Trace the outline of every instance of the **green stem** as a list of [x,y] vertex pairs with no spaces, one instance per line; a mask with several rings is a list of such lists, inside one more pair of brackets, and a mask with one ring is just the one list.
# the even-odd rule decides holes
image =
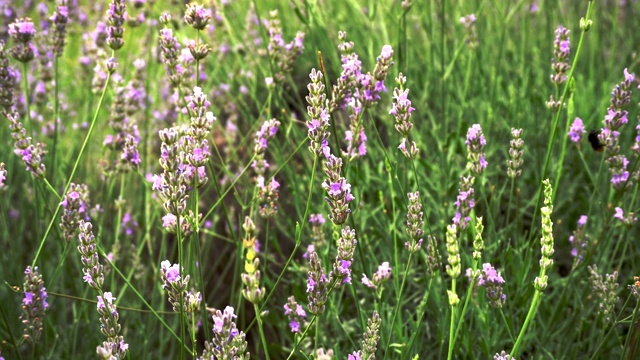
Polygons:
[[[383,359],[386,359],[386,355],[389,353],[389,349],[391,341],[391,338],[393,331],[397,315],[400,307],[402,295],[406,281],[413,256],[413,252],[411,252],[404,272],[402,281],[399,292],[397,294],[396,300],[396,304],[389,329]],[[394,246],[395,249],[398,246]]]
[[[536,290],[524,323],[521,329],[515,344],[510,354],[511,358],[515,359],[518,353],[518,349],[520,346],[524,338],[524,336],[528,327],[536,313],[541,297],[543,293],[542,291]],[[544,271],[541,271],[541,279],[544,274]]]
[[[454,337],[455,333],[455,318],[457,305],[450,305],[451,311],[450,323],[449,336],[449,343],[448,347],[447,360],[452,360],[453,347],[455,339]],[[455,277],[452,281],[452,287],[451,291],[455,296],[456,292],[456,280]]]
[[264,355],[266,360],[270,360],[269,353],[267,343],[263,327],[263,322],[261,318],[261,314],[257,305],[257,304],[254,303],[254,310],[256,314],[256,320],[257,318],[259,332],[265,355]]

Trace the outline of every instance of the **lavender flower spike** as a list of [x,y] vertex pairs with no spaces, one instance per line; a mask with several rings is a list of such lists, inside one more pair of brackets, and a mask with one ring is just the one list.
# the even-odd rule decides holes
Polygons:
[[124,359],[129,345],[124,342],[123,336],[119,335],[122,326],[118,323],[119,317],[116,306],[113,302],[114,298],[111,292],[106,292],[101,296],[97,296],[97,310],[100,315],[101,331],[107,338],[102,345],[97,347],[96,351],[101,359],[107,359],[111,360]]
[[344,177],[341,176],[342,159],[335,156],[329,153],[323,167],[328,178],[323,181],[322,186],[328,196],[324,199],[329,205],[331,212],[328,217],[334,224],[339,225],[343,224],[346,220],[351,211],[348,204],[355,198],[351,193],[351,186]]
[[213,337],[211,342],[205,341],[205,348],[202,355],[198,360],[223,359],[228,359],[241,360],[250,359],[250,354],[246,352],[247,345],[245,333],[237,329],[234,318],[237,318],[232,307],[227,306],[224,311],[216,310],[213,316]]
[[322,80],[323,78],[323,73],[313,68],[309,76],[312,82],[308,84],[309,95],[305,98],[308,104],[307,111],[310,119],[307,121],[308,131],[308,135],[310,142],[309,150],[317,156],[323,155],[323,145],[330,134],[328,131],[330,115],[326,108],[326,100],[325,87]]
[[366,286],[373,289],[377,289],[392,276],[392,270],[388,262],[383,262],[378,268],[376,272],[372,277],[372,279],[368,279],[364,273],[361,282]]
[[328,291],[330,279],[326,276],[320,260],[316,252],[314,251],[309,256],[309,274],[307,284],[307,290],[309,305],[308,303],[309,312],[316,315],[319,315],[323,313],[325,309],[325,303],[328,297]]
[[306,313],[302,307],[302,306],[298,304],[293,296],[288,298],[288,302],[284,306],[285,311],[284,314],[288,316],[291,332],[295,333],[299,333],[304,318],[306,318]]
[[476,175],[480,175],[488,165],[482,150],[486,144],[486,140],[479,124],[474,124],[468,129],[466,143],[468,150],[468,163],[467,167],[471,169]]
[[124,44],[124,30],[123,26],[125,21],[127,18],[127,13],[124,0],[112,0],[108,9],[107,14],[109,26],[107,29],[108,36],[107,43],[111,49],[115,51],[120,49]]
[[568,135],[571,141],[577,144],[581,140],[582,136],[586,133],[586,131],[584,127],[582,119],[578,117],[576,117],[570,128]]
[[340,279],[336,284],[336,288],[344,284],[351,284],[351,264],[352,264],[357,241],[355,237],[355,230],[350,229],[347,225],[342,231],[342,235],[338,241],[338,253],[333,267],[333,271],[329,277]]
[[17,60],[23,63],[27,63],[34,59],[35,55],[35,50],[34,46],[31,42],[35,35],[36,31],[33,21],[29,17],[25,18],[19,18],[9,25],[8,35],[16,41],[15,46],[10,51],[12,56]]
[[29,265],[25,271],[25,280],[23,288],[24,296],[22,303],[22,308],[24,312],[20,317],[24,327],[24,339],[30,342],[37,342],[39,339],[43,330],[43,323],[45,312],[49,306],[47,302],[48,295],[44,286],[44,282],[41,274],[39,274],[37,266],[32,269]]

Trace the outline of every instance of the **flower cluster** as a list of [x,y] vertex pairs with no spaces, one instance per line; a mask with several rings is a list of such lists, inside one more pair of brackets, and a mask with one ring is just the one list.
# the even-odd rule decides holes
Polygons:
[[551,76],[551,81],[556,85],[564,84],[567,80],[567,73],[571,67],[568,63],[570,52],[570,38],[569,36],[570,30],[561,25],[555,30],[554,51],[553,50],[552,67],[553,73]]
[[124,0],[112,0],[107,11],[107,16],[109,25],[107,28],[107,43],[112,50],[119,50],[124,44],[124,30],[123,25],[128,16]]
[[121,359],[125,358],[128,347],[128,344],[124,342],[123,336],[118,335],[121,329],[121,325],[118,323],[119,317],[116,306],[113,302],[114,298],[111,292],[106,292],[101,296],[97,296],[97,310],[100,315],[101,331],[107,338],[102,345],[97,347],[97,353],[100,359]]
[[9,59],[5,50],[5,44],[3,40],[0,40],[0,108],[4,113],[9,113],[14,104],[14,88],[16,80],[16,75],[13,69],[9,65]]
[[53,26],[51,33],[51,38],[52,52],[56,57],[60,57],[62,54],[64,49],[66,38],[66,28],[69,17],[67,5],[67,0],[56,0],[56,8],[53,14],[49,19],[52,22]]
[[328,112],[333,113],[337,108],[342,108],[346,105],[345,100],[357,85],[356,75],[361,73],[361,62],[358,58],[357,54],[353,51],[354,44],[352,41],[346,42],[346,32],[342,31],[338,31],[338,37],[341,42],[338,46],[340,52],[343,71],[332,88],[332,97],[328,104]]
[[462,231],[467,228],[470,220],[470,214],[475,205],[473,184],[476,179],[472,176],[460,176],[460,184],[459,193],[454,204],[456,207],[456,213],[452,219],[453,223]]
[[582,119],[578,117],[576,117],[570,127],[568,134],[570,140],[576,144],[578,144],[582,138],[582,136],[587,133],[586,132]]
[[185,157],[185,162],[190,167],[192,172],[199,174],[194,179],[195,185],[199,187],[203,186],[208,180],[205,170],[205,164],[207,164],[210,158],[210,148],[207,138],[209,135],[213,123],[216,119],[212,112],[208,111],[210,103],[200,87],[195,86],[192,95],[188,97],[190,101],[186,104],[190,114],[190,126],[182,138],[182,145]]
[[212,17],[212,13],[210,9],[205,8],[203,5],[196,3],[189,3],[186,7],[184,18],[185,23],[190,26],[197,30],[204,30],[208,25]]
[[[198,31],[201,31],[207,28],[212,17],[212,11],[201,4],[195,3],[186,4],[187,6],[184,17],[184,22]],[[187,41],[187,47],[192,57],[197,61],[204,59],[210,53],[211,49],[208,44],[191,40]]]
[[364,131],[364,129],[356,118],[350,115],[351,120],[350,125],[350,130],[345,131],[345,139],[347,143],[347,147],[345,151],[342,152],[342,154],[352,160],[358,157],[364,156],[367,152],[366,145],[367,137]]
[[237,329],[234,319],[238,316],[234,314],[234,309],[228,305],[223,312],[219,310],[215,310],[214,315],[212,316],[214,324],[213,329],[213,337],[211,342],[205,341],[205,348],[201,357],[197,358],[200,360],[221,359],[228,359],[241,360],[250,359],[250,354],[246,352],[247,345],[245,333]]
[[394,54],[393,48],[389,45],[383,45],[380,55],[376,59],[376,64],[373,71],[373,76],[369,73],[365,74],[360,73],[356,77],[360,86],[355,93],[362,104],[366,107],[371,107],[378,103],[381,93],[387,91],[384,82],[390,68],[394,63],[392,59]]
[[250,217],[246,216],[243,225],[243,229],[245,232],[245,237],[243,240],[243,244],[246,250],[244,267],[245,271],[241,276],[242,281],[245,287],[242,291],[243,296],[252,303],[259,304],[265,296],[266,292],[264,287],[260,287],[260,278],[261,274],[259,268],[259,259],[255,250],[256,238],[256,228]]
[[460,22],[463,26],[467,35],[465,41],[467,45],[471,48],[475,48],[479,45],[478,38],[476,30],[476,14],[470,14],[460,18]]
[[624,211],[621,207],[616,207],[615,209],[615,213],[613,217],[618,220],[624,225],[628,227],[629,227],[636,223],[638,219],[635,215],[634,212],[629,212],[625,215]]
[[390,278],[392,274],[392,270],[390,266],[389,267],[389,262],[384,262],[378,266],[377,271],[373,275],[371,280],[364,274],[363,274],[361,282],[366,286],[373,289],[377,289],[385,282]]
[[348,360],[374,360],[377,349],[377,344],[380,338],[379,333],[381,322],[380,316],[377,311],[374,311],[372,317],[368,319],[367,324],[367,330],[363,335],[362,346],[362,350],[353,353],[348,355]]
[[612,176],[611,180],[612,186],[616,189],[624,189],[630,187],[631,183],[627,167],[629,163],[628,159],[621,153],[621,149],[619,143],[619,130],[624,124],[628,123],[628,112],[623,108],[630,103],[632,93],[631,88],[632,84],[637,81],[635,74],[631,73],[625,68],[624,73],[625,79],[620,83],[616,85],[611,94],[611,102],[603,121],[603,128],[598,137],[599,141],[607,148],[607,157],[606,161]]
[[[204,184],[206,177],[204,166],[195,167],[186,163],[187,154],[184,145],[191,137],[180,134],[178,129],[174,128],[159,130],[159,135],[162,141],[161,148],[161,157],[159,161],[164,173],[152,177],[153,182],[152,189],[158,191],[163,201],[163,206],[168,213],[163,218],[163,226],[171,233],[177,233],[179,225],[182,236],[189,236],[193,231],[192,223],[199,222],[202,214],[195,216],[191,210],[186,212],[188,195],[187,191],[194,185]],[[196,153],[192,151],[191,156]],[[194,148],[189,146],[190,150]]]
[[522,158],[523,154],[524,140],[523,142],[522,137],[523,129],[518,129],[512,128],[511,131],[512,140],[510,141],[509,158],[507,161],[507,168],[508,166],[507,174],[511,179],[515,179],[517,176],[521,175],[522,171],[520,168],[523,162]]
[[19,121],[19,115],[15,110],[10,113],[6,114],[10,123],[9,127],[11,128],[12,136],[15,141],[14,145],[15,147],[14,153],[22,158],[23,161],[26,166],[26,170],[31,172],[32,176],[41,179],[45,177],[46,169],[42,159],[46,153],[45,144],[39,142],[34,145],[31,138],[26,135],[26,131],[23,126]]
[[181,310],[188,313],[194,313],[199,310],[202,299],[200,292],[194,293],[187,290],[189,284],[190,276],[181,277],[181,270],[178,264],[172,264],[167,260],[161,261],[161,278],[163,282],[162,288],[167,290],[169,298],[169,302],[172,304],[174,312],[180,312]]
[[29,17],[17,19],[9,25],[8,35],[16,41],[14,46],[10,51],[12,56],[17,60],[23,63],[27,63],[34,59],[35,55],[35,47],[31,42],[35,35],[36,30],[33,22]]
[[330,279],[326,276],[320,260],[316,252],[314,251],[309,256],[309,265],[310,269],[308,273],[307,287],[308,301],[308,308],[310,313],[317,315],[319,315],[323,313],[325,309],[325,304],[328,297]]
[[420,202],[420,195],[418,191],[407,194],[409,202],[407,216],[407,232],[411,239],[411,242],[408,241],[404,244],[410,253],[416,253],[421,248],[423,241],[422,237],[423,233],[422,227],[424,223],[423,219],[424,215],[422,211],[422,205]]
[[482,222],[483,218],[481,217],[477,217],[475,227],[475,235],[473,245],[474,250],[472,254],[473,259],[477,261],[481,261],[482,252],[484,249],[484,241],[482,237],[482,234],[484,230],[484,226]]
[[431,235],[427,235],[425,248],[426,258],[425,257],[427,274],[430,278],[435,272],[435,271],[441,267],[441,258],[440,254],[438,250],[437,242],[435,237]]
[[37,266],[32,269],[29,265],[25,271],[25,280],[23,288],[24,296],[22,303],[22,308],[24,312],[20,317],[24,327],[24,339],[30,342],[37,342],[39,339],[43,330],[43,324],[45,313],[49,306],[47,302],[48,295],[44,286],[44,282],[41,274],[39,274]]
[[97,249],[97,245],[92,230],[92,225],[89,221],[80,220],[78,226],[79,230],[78,241],[78,250],[81,255],[81,261],[83,265],[83,280],[96,290],[101,290],[104,282],[104,267],[100,264]]
[[330,277],[337,280],[336,287],[338,287],[343,284],[351,284],[351,267],[353,260],[355,250],[357,243],[355,230],[350,229],[347,225],[341,232],[341,236],[338,240],[337,249],[338,254],[337,254]]
[[478,281],[477,285],[485,288],[487,297],[491,306],[499,308],[502,308],[506,300],[506,296],[503,292],[502,286],[505,282],[505,281],[499,272],[489,263],[484,263],[482,269],[482,270],[478,275],[477,279],[472,278],[472,269],[467,269],[466,274],[470,281]]
[[307,111],[309,118],[307,122],[308,130],[308,137],[310,141],[309,150],[317,156],[319,156],[323,153],[323,149],[327,144],[327,139],[330,134],[328,130],[330,116],[325,104],[326,100],[325,87],[322,80],[323,76],[322,72],[318,71],[314,68],[309,75],[311,81],[308,85],[309,95],[305,98],[308,104]]
[[587,219],[588,219],[586,215],[582,215],[577,222],[577,228],[569,238],[569,242],[572,247],[571,254],[574,260],[573,268],[576,268],[582,261],[585,255],[588,237],[585,232],[585,228],[587,223]]
[[278,11],[274,10],[269,12],[270,18],[267,25],[269,33],[269,44],[268,46],[269,56],[276,69],[274,76],[276,83],[283,83],[286,79],[286,74],[292,70],[294,60],[303,53],[304,47],[303,43],[305,35],[303,32],[298,31],[294,39],[289,43],[285,43],[282,34],[281,22],[278,17]]
[[541,246],[540,275],[534,279],[534,286],[536,290],[541,292],[545,290],[547,286],[548,277],[545,272],[553,265],[554,244],[553,231],[553,224],[551,219],[551,215],[553,210],[552,197],[552,193],[553,191],[549,179],[545,179],[543,182],[544,190],[544,206],[540,209],[542,218],[541,222],[542,234],[540,242]]
[[[327,193],[325,200],[328,204],[330,208],[329,218],[336,226],[344,223],[350,213],[349,204],[355,198],[351,193],[351,186],[344,177],[340,176],[342,165],[342,159],[337,157],[332,154],[328,153],[327,160],[324,161],[323,168],[328,178],[323,181],[322,187]],[[325,148],[328,152],[328,146]]]
[[407,149],[407,142],[409,138],[410,132],[413,127],[413,123],[411,121],[411,113],[416,109],[411,106],[411,101],[408,99],[409,89],[403,89],[407,79],[401,72],[396,79],[396,81],[401,88],[395,87],[393,93],[393,104],[389,114],[393,115],[395,120],[395,129],[402,135],[402,139],[401,143],[398,147],[405,156],[410,159],[414,159],[417,157],[419,150],[413,140]]
[[458,228],[455,224],[451,224],[447,226],[446,239],[446,243],[447,257],[448,264],[446,267],[446,271],[449,276],[453,279],[457,278],[461,272],[461,262],[460,253],[457,234],[458,234]]
[[480,175],[488,165],[482,150],[486,144],[486,140],[479,124],[473,124],[468,130],[465,144],[467,145],[468,153],[468,160],[467,167],[477,175]]
[[166,75],[172,88],[178,88],[182,81],[183,77],[184,69],[179,62],[180,50],[180,44],[177,39],[173,34],[173,30],[169,28],[164,28],[160,30],[159,43],[160,50],[162,57],[162,61],[165,66]]
[[346,81],[354,86],[347,89],[347,93],[345,97],[349,119],[349,130],[345,132],[345,139],[347,143],[347,148],[342,152],[344,156],[353,159],[366,155],[366,145],[367,137],[364,130],[362,115],[363,108],[368,108],[372,107],[379,102],[381,93],[387,90],[384,83],[390,67],[394,64],[392,60],[393,54],[393,48],[389,45],[384,45],[378,58],[372,74],[370,72],[364,73],[361,70],[361,65],[355,53],[343,56],[344,65],[343,76],[350,77],[353,79]]
[[61,203],[62,211],[60,227],[61,227],[64,239],[68,241],[72,240],[75,236],[79,221],[82,220],[88,221],[89,219],[88,212],[90,207],[89,198],[89,190],[87,185],[83,184],[77,184],[71,183],[70,186]]
[[284,305],[285,312],[283,313],[289,318],[289,325],[292,333],[300,333],[300,329],[301,325],[306,317],[306,313],[301,305],[297,303],[294,296],[289,296],[287,304]]
[[618,297],[617,293],[619,286],[617,282],[618,272],[614,270],[613,274],[606,274],[606,280],[598,272],[597,265],[587,266],[590,273],[590,281],[592,286],[592,290],[600,301],[599,306],[598,313],[603,316],[605,322],[608,323],[612,322],[616,304],[618,301]]
[[273,177],[269,183],[265,185],[265,172],[269,165],[265,158],[265,154],[269,140],[275,136],[281,123],[275,119],[266,120],[259,131],[256,133],[255,144],[255,159],[252,165],[256,173],[256,179],[257,195],[260,206],[260,215],[266,218],[271,217],[277,213],[277,207],[276,202],[279,196],[278,189],[280,184]]

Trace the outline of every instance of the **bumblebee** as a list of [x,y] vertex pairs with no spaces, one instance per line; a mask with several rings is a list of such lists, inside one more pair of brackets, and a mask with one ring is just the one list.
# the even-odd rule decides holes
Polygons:
[[593,130],[589,132],[588,136],[588,140],[592,147],[594,151],[599,152],[603,152],[604,150],[604,144],[600,141],[599,136],[603,130],[599,129],[597,130]]

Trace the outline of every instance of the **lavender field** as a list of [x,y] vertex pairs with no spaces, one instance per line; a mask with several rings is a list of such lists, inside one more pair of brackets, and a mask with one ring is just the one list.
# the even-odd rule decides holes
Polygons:
[[640,359],[640,76],[640,1],[516,0],[512,1],[414,0],[105,0],[0,0],[0,359],[380,359]]

